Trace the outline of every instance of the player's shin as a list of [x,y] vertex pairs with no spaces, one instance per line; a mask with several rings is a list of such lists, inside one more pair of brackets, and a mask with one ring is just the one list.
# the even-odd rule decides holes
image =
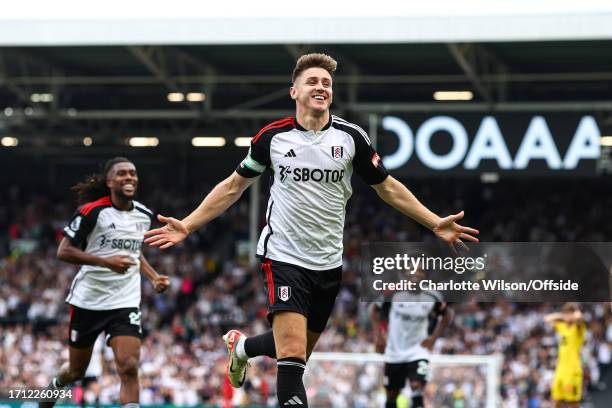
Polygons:
[[385,408],[397,408],[397,401],[399,393],[399,390],[393,389],[387,389],[386,393],[386,397]]
[[413,408],[424,408],[424,400],[421,391],[413,391],[410,407]]
[[410,408],[424,408],[425,406],[424,401],[423,394],[425,387],[425,383],[418,380],[410,382],[411,392],[412,390],[411,397],[411,401]]
[[239,343],[237,347],[237,353],[240,358],[243,358],[243,353],[248,358],[259,356],[267,356],[271,358],[276,358],[276,351],[273,333],[271,330],[262,334],[245,339],[243,343]]
[[299,358],[288,357],[277,360],[277,364],[278,368],[277,373],[277,396],[280,407],[293,406],[306,407],[308,406],[305,388],[303,381],[303,377],[305,366],[305,361]]
[[393,399],[387,399],[386,403],[385,404],[385,408],[397,408],[397,397]]

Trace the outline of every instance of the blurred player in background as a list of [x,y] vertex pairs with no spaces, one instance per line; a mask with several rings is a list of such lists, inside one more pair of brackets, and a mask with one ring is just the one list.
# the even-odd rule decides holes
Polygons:
[[[104,330],[107,343],[114,352],[117,371],[121,379],[120,402],[124,407],[137,407],[139,403],[138,367],[142,334],[140,305],[141,295],[141,271],[152,283],[156,292],[163,292],[169,285],[169,277],[160,275],[152,268],[141,253],[143,235],[151,226],[152,212],[142,204],[134,200],[139,182],[136,167],[127,159],[119,157],[107,161],[101,174],[90,176],[73,187],[81,204],[65,229],[57,253],[58,259],[82,266],[73,281],[66,301],[70,306],[69,339],[69,361],[63,365],[48,387],[61,388],[82,379],[90,362],[94,344],[99,334]],[[43,402],[40,406],[51,407],[55,402]]]
[[[410,408],[424,408],[424,393],[429,371],[429,356],[436,340],[440,337],[453,319],[454,311],[444,302],[440,293],[433,291],[422,291],[417,289],[413,291],[395,292],[388,301],[371,305],[370,314],[375,337],[376,352],[384,352],[385,366],[385,374],[384,383],[386,390],[386,408],[396,408],[397,400],[400,391],[405,387],[407,377],[410,381],[411,395]],[[411,274],[407,278],[417,283],[425,277],[423,270],[418,270]]]
[[338,64],[334,59],[324,54],[308,54],[299,58],[293,72],[290,94],[296,105],[296,115],[272,123],[260,130],[252,139],[249,153],[233,174],[214,188],[195,211],[183,220],[157,216],[166,226],[148,232],[146,242],[164,250],[183,240],[191,233],[220,215],[268,168],[272,169],[274,177],[266,213],[267,223],[261,234],[257,250],[262,262],[262,273],[269,306],[268,318],[272,326],[272,331],[248,338],[235,329],[223,336],[229,351],[228,374],[232,386],[239,387],[244,383],[248,358],[263,355],[277,358],[277,395],[280,406],[308,406],[302,378],[306,362],[325,327],[332,311],[342,278],[342,245],[346,203],[352,193],[351,178],[353,170],[367,183],[373,187],[381,199],[428,228],[449,245],[462,244],[462,240],[478,241],[473,235],[479,231],[457,224],[464,212],[441,218],[422,205],[404,185],[388,174],[364,130],[356,125],[329,113],[333,97],[332,78]]
[[560,313],[551,313],[544,317],[546,323],[552,325],[559,337],[558,358],[551,393],[556,408],[578,408],[582,398],[583,378],[583,372],[581,358],[581,349],[585,341],[586,327],[582,314],[576,303],[566,303]]

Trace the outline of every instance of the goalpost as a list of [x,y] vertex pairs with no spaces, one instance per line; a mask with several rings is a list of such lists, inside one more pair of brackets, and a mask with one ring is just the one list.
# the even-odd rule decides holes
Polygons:
[[[306,369],[305,384],[314,404],[319,399],[321,405],[341,406],[345,404],[368,406],[380,405],[384,399],[383,386],[383,355],[375,353],[316,352],[311,355]],[[439,405],[444,399],[463,398],[465,408],[498,408],[501,404],[499,391],[501,377],[502,355],[430,355],[430,375],[428,395],[436,397]]]

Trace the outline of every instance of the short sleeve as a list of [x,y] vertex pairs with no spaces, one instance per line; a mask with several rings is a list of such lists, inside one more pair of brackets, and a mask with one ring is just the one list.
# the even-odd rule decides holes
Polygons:
[[248,178],[256,177],[262,174],[271,164],[270,155],[269,143],[265,143],[265,140],[260,139],[255,142],[252,142],[247,155],[237,168],[236,172],[242,176]]
[[241,176],[248,178],[256,177],[262,174],[267,168],[272,166],[270,151],[272,140],[275,135],[280,133],[287,132],[295,128],[295,122],[293,117],[289,117],[273,122],[264,127],[252,138],[250,148],[246,157],[235,170]]
[[152,211],[148,208],[142,204],[138,202],[137,201],[134,205],[135,209],[146,215],[149,219],[149,224],[146,228],[146,230],[149,230],[153,224],[155,219],[153,211]]
[[355,156],[353,160],[353,166],[357,174],[369,185],[375,185],[384,181],[389,174],[383,165],[380,157],[368,140],[360,135],[360,137],[355,137]]
[[442,301],[437,301],[439,302],[436,302],[433,309],[433,313],[436,317],[445,314],[447,310],[447,303]]
[[84,247],[86,243],[87,237],[90,234],[94,227],[96,222],[97,211],[89,212],[86,216],[78,209],[73,215],[68,224],[63,231],[64,236],[66,236],[74,246],[80,247]]

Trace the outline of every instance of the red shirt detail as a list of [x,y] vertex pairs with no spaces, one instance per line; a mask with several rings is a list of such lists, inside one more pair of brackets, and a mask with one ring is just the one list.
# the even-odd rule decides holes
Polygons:
[[88,203],[84,205],[80,208],[80,213],[85,216],[86,216],[95,208],[101,206],[111,206],[112,204],[110,198],[110,196],[105,196],[95,201]]

